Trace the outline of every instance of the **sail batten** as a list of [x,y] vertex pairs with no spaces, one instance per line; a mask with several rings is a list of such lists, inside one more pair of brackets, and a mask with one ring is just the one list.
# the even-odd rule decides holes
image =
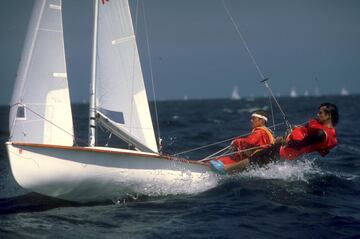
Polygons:
[[67,78],[67,74],[63,72],[54,72],[52,75],[53,77],[58,78]]
[[131,35],[131,36],[124,37],[119,39],[112,40],[112,45],[114,45],[122,43],[128,41],[135,40],[135,35]]
[[128,0],[113,0],[99,6],[98,22],[97,49],[96,76],[96,110],[105,118],[110,120],[109,130],[116,131],[114,134],[131,144],[136,144],[140,150],[158,152],[144,83],[134,30]]
[[43,28],[39,28],[38,30],[50,32],[63,33],[63,31],[61,30],[56,30]]
[[49,4],[49,8],[52,9],[57,10],[61,10],[61,5]]

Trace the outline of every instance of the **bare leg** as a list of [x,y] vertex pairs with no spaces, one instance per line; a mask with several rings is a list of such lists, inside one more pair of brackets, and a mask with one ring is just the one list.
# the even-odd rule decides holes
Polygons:
[[236,163],[229,165],[224,165],[224,168],[226,172],[230,174],[232,173],[241,172],[245,170],[250,164],[250,160],[247,158],[245,159],[240,161]]

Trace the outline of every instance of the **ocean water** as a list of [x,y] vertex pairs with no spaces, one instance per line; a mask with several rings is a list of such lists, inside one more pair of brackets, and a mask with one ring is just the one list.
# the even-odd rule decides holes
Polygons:
[[[252,168],[245,172],[219,178],[218,183],[208,190],[194,189],[189,193],[178,193],[170,188],[162,190],[161,194],[150,192],[114,200],[81,204],[59,200],[27,192],[19,187],[12,176],[4,144],[8,137],[8,107],[0,107],[0,238],[360,238],[360,131],[356,124],[360,116],[360,96],[330,97],[280,98],[280,102],[292,124],[301,124],[316,114],[318,105],[323,102],[332,102],[338,105],[341,117],[337,130],[340,144],[325,158],[315,155],[309,155],[294,162],[279,162],[263,168]],[[249,119],[251,111],[258,108],[270,109],[268,99],[243,99],[238,101],[222,100],[163,101],[158,103],[160,133],[164,143],[164,152],[170,154],[178,153],[247,133],[250,127]],[[87,133],[87,105],[74,105],[73,109],[75,130],[79,143],[86,141]],[[180,155],[190,159],[200,159],[226,146],[227,142]],[[104,133],[101,139],[101,143],[120,144],[114,139],[108,139]],[[281,116],[275,108],[275,123],[281,123]],[[284,127],[281,125],[274,130],[278,136],[283,133]]]

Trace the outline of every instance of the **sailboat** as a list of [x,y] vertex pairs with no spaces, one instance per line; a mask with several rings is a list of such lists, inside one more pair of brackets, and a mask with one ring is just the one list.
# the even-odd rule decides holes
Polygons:
[[296,88],[292,88],[290,92],[290,97],[295,98],[297,97],[297,93],[295,89]]
[[349,96],[349,93],[347,89],[346,88],[342,88],[340,92],[340,95],[343,96]]
[[[95,0],[92,75],[90,91],[89,126],[89,146],[84,147],[76,146],[73,125],[64,49],[61,0],[36,0],[27,34],[13,94],[9,118],[10,138],[6,145],[13,175],[18,184],[29,191],[66,200],[81,202],[112,199],[130,194],[142,193],[151,190],[160,194],[164,188],[171,189],[175,193],[192,193],[196,191],[206,190],[216,185],[216,177],[205,163],[166,156],[159,153],[147,99],[129,4],[127,0],[117,0],[105,1],[101,4]],[[124,141],[133,146],[134,150],[96,146],[96,124],[99,124]],[[177,188],[185,183],[187,185],[182,190]]]
[[305,90],[304,95],[306,97],[310,96],[309,95],[309,91],[307,90]]
[[240,100],[241,98],[239,93],[238,88],[236,85],[233,89],[231,97],[232,100]]

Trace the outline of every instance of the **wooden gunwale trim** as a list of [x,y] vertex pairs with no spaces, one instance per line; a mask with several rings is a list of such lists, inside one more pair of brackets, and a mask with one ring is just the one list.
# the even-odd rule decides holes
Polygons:
[[43,144],[30,143],[16,142],[7,142],[7,144],[11,144],[15,146],[23,146],[39,148],[64,149],[63,150],[92,152],[99,153],[115,154],[120,155],[128,155],[140,157],[151,158],[156,158],[164,160],[168,160],[186,163],[201,165],[208,165],[205,163],[192,160],[188,160],[183,158],[179,158],[173,157],[166,155],[155,154],[151,154],[139,152],[124,152],[112,150],[100,149],[88,147],[72,146],[57,145]]

